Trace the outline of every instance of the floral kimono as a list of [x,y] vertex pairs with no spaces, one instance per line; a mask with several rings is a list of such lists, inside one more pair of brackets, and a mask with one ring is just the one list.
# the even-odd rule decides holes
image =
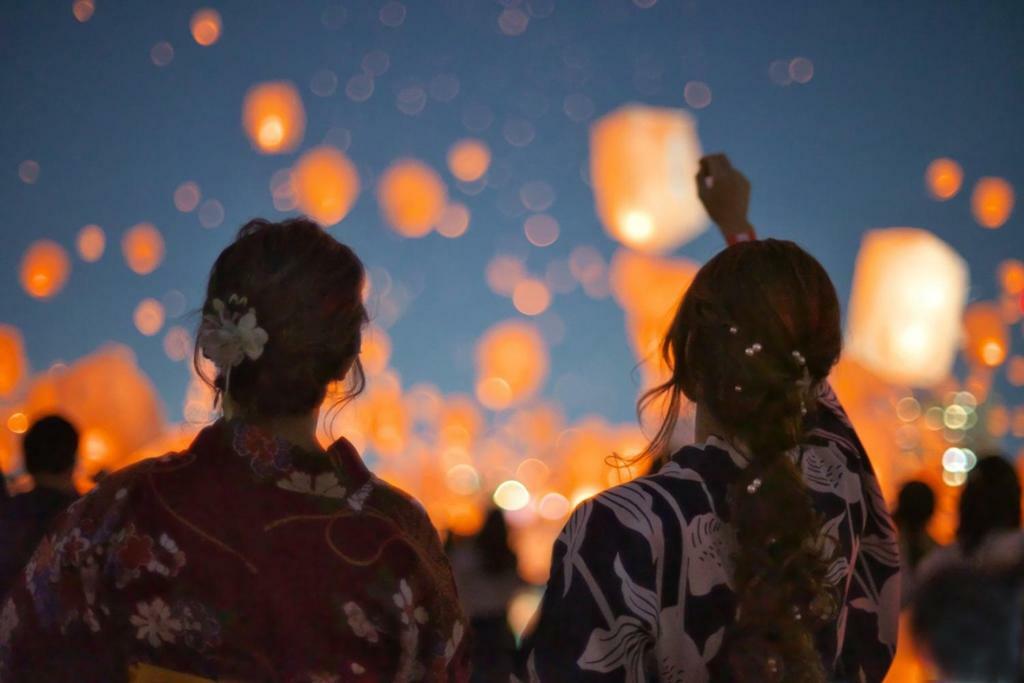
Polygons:
[[0,608],[0,681],[120,681],[141,670],[165,672],[149,680],[174,680],[174,672],[207,679],[317,683],[348,681],[467,681],[469,668],[463,621],[449,565],[436,532],[422,508],[413,499],[371,475],[349,442],[340,439],[325,453],[309,454],[246,423],[221,421],[202,431],[186,452],[147,460],[112,475],[68,510],[42,542]]
[[[577,507],[555,544],[550,579],[535,627],[523,648],[523,680],[642,683],[654,677],[668,683],[708,682],[737,605],[732,585],[735,536],[730,527],[725,492],[746,461],[725,442],[711,437],[705,445],[682,448],[660,471],[606,491]],[[856,681],[882,681],[894,655],[899,615],[899,558],[894,529],[868,458],[854,430],[830,388],[824,385],[805,444],[788,454],[795,461],[824,524],[822,538],[836,546],[829,577],[844,598],[837,619],[817,635],[818,648],[826,671],[837,679]]]

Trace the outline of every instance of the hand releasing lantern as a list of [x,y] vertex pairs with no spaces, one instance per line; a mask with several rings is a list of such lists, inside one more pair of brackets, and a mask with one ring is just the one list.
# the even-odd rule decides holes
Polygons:
[[694,238],[706,229],[708,220],[697,196],[694,178],[697,172],[701,151],[693,119],[683,110],[629,105],[604,116],[591,129],[591,176],[598,214],[610,235],[623,244],[636,250],[651,253],[667,252]]
[[961,321],[967,295],[968,279],[967,265],[951,247],[927,231],[913,227],[869,231],[863,240],[857,261],[847,321],[846,346],[848,354],[889,382],[921,387],[933,386],[949,376],[960,337]]

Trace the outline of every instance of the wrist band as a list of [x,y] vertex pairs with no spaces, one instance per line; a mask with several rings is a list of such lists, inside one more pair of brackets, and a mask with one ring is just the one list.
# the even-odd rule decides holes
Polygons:
[[753,226],[748,226],[744,231],[733,234],[728,234],[726,237],[727,244],[730,246],[743,242],[753,241],[757,239],[757,237]]

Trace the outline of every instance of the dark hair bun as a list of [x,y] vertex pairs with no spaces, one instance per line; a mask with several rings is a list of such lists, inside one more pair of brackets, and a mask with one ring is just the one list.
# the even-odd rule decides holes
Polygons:
[[[227,302],[232,295],[246,298],[246,307],[254,310],[258,326],[266,331],[268,339],[258,359],[246,358],[230,370],[230,382],[225,381],[227,368],[220,368],[212,383],[220,392],[227,390],[232,400],[248,414],[266,417],[303,414],[312,411],[324,401],[329,385],[354,369],[352,396],[362,389],[364,379],[358,359],[362,329],[368,318],[362,299],[365,276],[363,264],[352,250],[325,232],[320,226],[304,217],[275,223],[260,219],[249,220],[239,231],[235,241],[220,254],[211,271],[202,314],[214,314],[213,300]],[[196,368],[202,349],[196,348]]]

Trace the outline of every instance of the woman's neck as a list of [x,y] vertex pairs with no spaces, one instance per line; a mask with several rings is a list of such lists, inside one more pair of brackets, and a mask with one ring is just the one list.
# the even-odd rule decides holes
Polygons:
[[238,419],[252,423],[276,437],[283,439],[304,451],[313,452],[318,452],[323,450],[316,436],[319,410],[315,410],[305,415],[267,417],[252,416],[247,414],[229,397],[224,397],[223,404],[224,417],[229,420]]

